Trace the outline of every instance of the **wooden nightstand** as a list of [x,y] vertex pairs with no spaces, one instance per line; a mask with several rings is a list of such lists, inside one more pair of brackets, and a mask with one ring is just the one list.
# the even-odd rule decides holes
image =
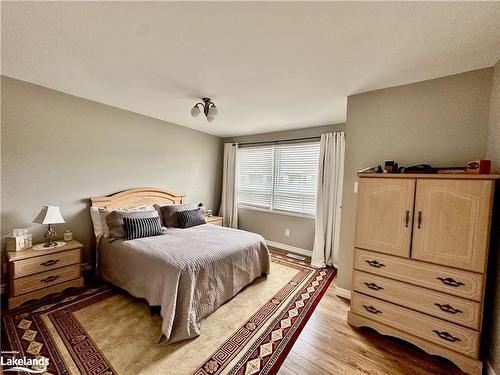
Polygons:
[[60,292],[69,287],[79,287],[83,286],[83,278],[81,275],[81,254],[82,244],[74,240],[67,242],[64,246],[48,250],[38,250],[28,249],[15,252],[7,252],[9,268],[9,297],[8,301],[9,309],[16,307],[29,300],[42,298],[42,297],[52,293]]
[[205,218],[206,222],[212,224],[222,226],[223,224],[223,217],[217,216],[205,216]]

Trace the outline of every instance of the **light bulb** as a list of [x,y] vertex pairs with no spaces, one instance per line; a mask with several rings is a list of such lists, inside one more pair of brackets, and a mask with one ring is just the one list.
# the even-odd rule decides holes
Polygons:
[[215,119],[215,117],[207,116],[207,121],[209,122],[213,122]]
[[217,107],[214,105],[213,105],[209,108],[207,117],[210,117],[215,118],[217,116],[218,112]]
[[201,112],[198,106],[199,105],[195,105],[191,110],[191,114],[193,117],[197,117]]

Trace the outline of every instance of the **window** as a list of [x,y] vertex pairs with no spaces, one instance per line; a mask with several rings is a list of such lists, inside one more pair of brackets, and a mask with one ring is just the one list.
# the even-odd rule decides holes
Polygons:
[[316,191],[319,157],[320,147],[318,142],[312,143],[288,144],[280,144],[256,147],[240,148],[238,152],[238,202],[242,205],[252,206],[270,210],[277,210],[314,215],[316,206]]

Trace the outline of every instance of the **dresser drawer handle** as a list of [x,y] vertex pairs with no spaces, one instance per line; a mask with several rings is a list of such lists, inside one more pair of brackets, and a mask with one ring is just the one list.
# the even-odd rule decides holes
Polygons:
[[371,306],[364,305],[363,306],[367,311],[371,313],[376,314],[382,313],[383,312],[377,309],[373,306],[369,305]]
[[367,263],[371,266],[376,268],[380,268],[385,266],[384,264],[377,262],[379,261],[373,260],[366,260]]
[[433,304],[438,307],[443,311],[448,313],[455,314],[459,313],[463,313],[463,311],[459,310],[448,304],[443,305],[438,303]]
[[58,274],[57,276],[52,275],[47,277],[44,279],[39,280],[42,282],[51,282],[59,278]]
[[461,341],[459,338],[455,337],[448,332],[444,331],[441,332],[437,330],[433,330],[434,334],[435,333],[442,339],[450,342]]
[[45,266],[50,266],[55,264],[59,262],[61,260],[55,260],[51,259],[47,261],[40,264],[40,265]]
[[369,288],[373,290],[383,290],[384,288],[377,285],[378,284],[373,283],[369,283],[365,282],[364,284]]
[[446,278],[438,277],[436,278],[441,281],[445,284],[449,286],[455,287],[464,286],[465,284],[459,281],[457,281],[450,277]]

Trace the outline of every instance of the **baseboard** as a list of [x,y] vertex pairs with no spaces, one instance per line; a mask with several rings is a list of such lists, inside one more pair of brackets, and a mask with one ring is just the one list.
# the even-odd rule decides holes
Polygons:
[[351,300],[351,291],[349,290],[337,287],[336,287],[335,291],[335,295],[340,296],[338,297],[344,298],[350,300]]
[[283,250],[291,252],[297,254],[306,256],[311,257],[312,253],[312,251],[289,245],[276,242],[272,241],[266,240],[267,245]]
[[497,375],[490,362],[488,361],[486,361],[485,364],[486,370],[486,374],[489,375]]

